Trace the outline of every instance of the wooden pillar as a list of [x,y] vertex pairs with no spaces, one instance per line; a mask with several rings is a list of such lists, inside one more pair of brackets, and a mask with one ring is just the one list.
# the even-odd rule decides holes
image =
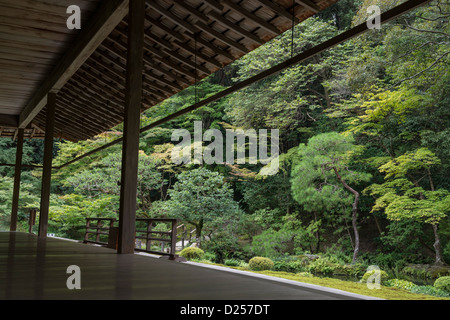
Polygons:
[[48,96],[46,110],[46,126],[45,131],[44,154],[42,181],[41,196],[39,220],[39,230],[38,235],[41,239],[47,237],[48,223],[48,219],[50,196],[53,150],[54,126],[56,103],[56,93],[48,93]]
[[23,151],[24,133],[24,129],[20,128],[18,130],[16,153],[15,171],[14,178],[14,184],[13,193],[12,206],[10,226],[10,231],[12,232],[17,230],[17,221],[19,201],[20,187],[21,180],[22,162]]
[[118,253],[123,254],[130,254],[134,253],[135,243],[136,218],[137,184],[138,160],[140,128],[140,115],[142,96],[143,56],[144,32],[145,8],[145,0],[130,0],[129,5],[129,20],[128,39],[125,106],[123,148],[122,153],[121,188],[120,196],[119,223]]

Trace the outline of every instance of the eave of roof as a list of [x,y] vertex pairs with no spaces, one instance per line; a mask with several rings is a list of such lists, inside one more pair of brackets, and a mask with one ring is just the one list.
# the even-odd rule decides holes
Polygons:
[[[296,0],[293,7],[293,0],[220,0],[148,0],[147,4],[144,66],[143,75],[144,80],[143,91],[142,111],[150,108],[220,69],[292,27],[292,20],[298,23],[333,4],[338,0]],[[10,116],[15,116],[19,127],[25,128],[32,123],[34,127],[45,128],[46,94],[51,91],[57,92],[57,113],[55,123],[55,135],[73,141],[85,140],[101,133],[123,122],[126,64],[127,24],[126,11],[128,0],[109,0],[106,6],[104,1],[91,16],[90,21],[67,50],[65,56],[58,55],[60,63],[55,64],[54,56],[50,67],[46,69],[46,79],[31,79],[35,69],[31,67],[27,70],[26,64],[22,65],[24,77],[30,77],[28,89],[33,91],[16,104],[21,107],[19,115],[16,109],[8,111]],[[58,0],[32,1],[40,11],[45,10],[47,4]],[[34,45],[46,46],[48,38],[36,39]],[[92,7],[97,1],[81,1],[86,7],[89,3]],[[16,0],[20,3],[30,6],[30,0]],[[67,43],[69,38],[61,38],[57,44]],[[0,115],[6,109],[0,105]],[[8,4],[13,1],[1,1]],[[32,30],[39,27],[39,23]]]

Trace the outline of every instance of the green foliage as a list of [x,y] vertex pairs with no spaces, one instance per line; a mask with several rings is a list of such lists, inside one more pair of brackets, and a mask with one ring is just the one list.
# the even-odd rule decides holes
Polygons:
[[269,229],[264,231],[259,235],[253,237],[252,246],[252,250],[254,254],[263,256],[272,257],[278,257],[283,256],[288,253],[293,253],[293,239],[294,235],[293,232],[285,229],[283,229],[276,231],[272,229]]
[[[18,228],[21,232],[27,230],[27,226],[29,214],[29,210],[39,208],[39,204],[40,196],[38,190],[36,190],[36,182],[30,179],[30,182],[22,181],[21,185],[19,206],[18,211]],[[0,178],[0,228],[5,229],[9,229],[9,225],[12,206],[12,193],[14,185],[14,179],[7,176]]]
[[445,189],[434,190],[434,186],[431,186],[432,190],[428,191],[406,178],[415,171],[420,171],[424,170],[428,172],[432,166],[440,164],[440,160],[429,150],[425,148],[421,148],[404,154],[390,161],[379,167],[380,172],[386,173],[385,177],[388,181],[383,184],[374,184],[365,190],[370,194],[378,197],[371,212],[384,209],[388,219],[397,221],[406,218],[410,218],[432,224],[437,224],[446,217],[450,209],[450,192]]
[[384,284],[385,286],[397,288],[410,291],[412,289],[416,286],[413,282],[408,281],[399,279],[388,279],[390,280],[386,280]]
[[300,260],[275,260],[273,270],[276,271],[288,272],[295,273],[304,272],[308,269],[306,269],[306,264],[304,261]]
[[318,258],[320,259],[313,260],[308,266],[308,271],[314,274],[325,275],[330,275],[334,273],[338,266],[338,265],[332,262],[325,258]]
[[212,262],[216,261],[215,258],[215,254],[210,252],[205,252],[203,256],[203,260],[212,261]]
[[450,293],[450,276],[443,276],[445,277],[441,277],[435,280],[434,285],[434,286],[436,289],[446,291]]
[[229,266],[236,267],[240,266],[242,261],[235,259],[225,259],[224,261],[224,265]]
[[272,270],[274,266],[274,262],[271,259],[263,257],[255,257],[249,260],[249,267],[250,269],[255,271]]
[[[105,195],[116,196],[120,195],[121,167],[121,153],[111,153],[100,160],[88,170],[79,171],[71,176],[66,178],[64,182],[66,186],[70,186],[76,193],[85,195],[90,198],[104,197]],[[139,155],[138,182],[138,200],[139,210],[138,214],[147,216],[152,204],[152,193],[163,186],[163,178],[161,173],[157,169],[158,160],[148,155],[141,151]]]
[[435,165],[439,165],[441,162],[439,158],[437,158],[435,154],[426,148],[420,148],[411,152],[407,152],[404,154],[396,158],[391,160],[383,165],[379,167],[379,171],[385,174],[385,179],[388,179],[392,177],[397,178],[403,177],[412,171],[428,169]]
[[179,254],[181,256],[187,259],[188,260],[200,260],[203,256],[205,252],[201,249],[196,247],[186,247],[188,248],[184,248]]
[[294,198],[302,205],[306,211],[310,211],[325,212],[341,205],[349,206],[353,198],[352,194],[346,191],[339,180],[337,179],[336,172],[349,184],[362,182],[371,179],[369,174],[348,169],[350,164],[351,158],[360,151],[359,147],[355,145],[353,139],[349,136],[344,136],[335,132],[331,132],[318,135],[310,139],[307,145],[301,144],[298,150],[299,161],[292,171],[292,190]]
[[196,227],[196,235],[199,241],[204,227],[215,230],[233,222],[240,213],[239,204],[233,200],[233,191],[228,183],[224,180],[224,176],[217,172],[202,167],[177,174],[178,181],[169,192],[170,198],[163,204],[165,212],[170,216],[178,218]]
[[366,283],[370,276],[375,276],[376,280],[379,276],[380,282],[380,284],[385,285],[387,284],[385,283],[389,280],[389,276],[385,271],[381,270],[372,270],[365,272],[361,279],[362,284],[363,283]]
[[[138,216],[175,217],[196,227],[198,244],[206,251],[202,259],[243,266],[249,257],[256,255],[274,259],[274,269],[287,272],[311,272],[330,275],[363,276],[369,261],[398,277],[428,282],[435,277],[425,269],[405,268],[408,263],[425,264],[433,262],[430,256],[435,236],[429,224],[438,225],[444,260],[450,260],[449,204],[450,200],[450,115],[450,82],[448,44],[448,2],[433,1],[384,26],[381,30],[366,33],[211,104],[145,132],[140,141],[137,210]],[[141,115],[141,125],[145,126],[277,64],[295,54],[306,50],[367,19],[367,6],[375,4],[384,12],[402,1],[342,0],[295,27],[293,48],[290,30],[239,59],[222,70],[164,101]],[[82,237],[86,217],[117,217],[119,206],[121,146],[115,145],[53,173],[49,231],[75,240]],[[254,165],[206,166],[175,166],[171,160],[171,134],[174,128],[193,129],[194,120],[201,120],[205,128],[215,128],[223,131],[227,128],[280,129],[280,172],[276,175],[263,178],[256,174],[260,168]],[[56,141],[54,149],[54,165],[60,165],[121,136],[123,129],[121,125],[111,131],[81,142]],[[26,228],[29,208],[39,207],[40,171],[23,168],[19,212],[19,230]],[[337,178],[335,170],[355,191],[366,189],[361,195],[355,224],[364,228],[360,238],[368,245],[361,248],[358,263],[350,264],[354,238],[350,234],[353,196]],[[10,220],[14,167],[0,167],[0,227],[7,230]],[[23,164],[40,164],[43,155],[42,140],[25,141]],[[0,139],[0,162],[13,163],[15,158],[15,141]],[[410,286],[394,278],[391,285],[434,295],[444,294],[431,286]],[[294,256],[305,252],[318,253],[321,259]],[[333,243],[343,244],[323,251]]]
[[450,242],[447,242],[446,246],[444,248],[443,252],[444,256],[444,260],[446,261],[450,261]]
[[425,281],[431,279],[432,279],[432,277],[431,273],[427,270],[423,268],[415,268],[407,266],[408,267],[403,268],[401,273],[409,276],[413,278],[421,281]]
[[224,263],[225,260],[230,259],[237,257],[240,257],[241,253],[241,249],[237,241],[236,237],[230,234],[223,232],[219,232],[213,236],[211,240],[203,243],[203,248],[208,252],[214,254],[214,258],[210,260],[219,263]]
[[450,297],[450,293],[449,292],[438,289],[430,285],[422,286],[417,286],[419,285],[412,287],[409,291],[413,293],[419,294],[423,294],[428,295],[439,297]]

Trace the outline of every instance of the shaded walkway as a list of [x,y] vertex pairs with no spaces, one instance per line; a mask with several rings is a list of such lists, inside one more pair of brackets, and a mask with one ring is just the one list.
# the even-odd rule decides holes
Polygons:
[[[258,300],[347,299],[365,298],[354,294],[343,295],[335,292],[291,284],[287,282],[281,282],[210,268],[206,268],[186,263],[181,263],[138,255],[118,255],[115,250],[52,238],[40,239],[33,235],[22,233],[0,232],[0,299],[99,299],[103,300],[118,299],[187,300]],[[81,270],[81,290],[67,290],[66,282],[69,276],[66,272],[69,265],[78,265]]]

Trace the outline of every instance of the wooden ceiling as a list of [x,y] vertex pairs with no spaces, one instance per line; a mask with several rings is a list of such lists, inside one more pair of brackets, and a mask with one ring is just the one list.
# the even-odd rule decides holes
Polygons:
[[[23,112],[33,110],[25,116],[33,115],[31,122],[27,123],[26,137],[31,137],[32,130],[40,127],[39,134],[45,129],[46,109],[38,93],[45,93],[57,87],[57,107],[55,123],[55,136],[73,141],[85,140],[101,133],[123,122],[128,20],[125,13],[111,28],[91,51],[78,67],[74,64],[61,69],[61,60],[68,60],[64,53],[70,52],[87,30],[71,31],[66,28],[67,6],[74,4],[82,9],[83,24],[96,17],[105,1],[71,0],[46,0],[42,1],[28,0],[0,1],[0,134],[5,137],[15,137],[13,127],[26,122]],[[293,13],[296,24],[333,4],[336,0],[147,0],[144,58],[142,111],[152,107],[225,66],[292,27]],[[58,78],[59,86],[50,87],[45,84],[47,79],[55,70],[70,70]]]
[[[47,0],[43,1],[25,0],[16,0],[12,1],[0,0],[0,137],[16,138],[17,133],[13,125],[14,116],[19,115],[34,93],[70,47],[78,32],[77,30],[69,30],[66,26],[66,21],[69,16],[66,12],[69,1],[61,1]],[[82,18],[82,23],[86,23],[98,5],[98,1],[84,1],[76,1],[83,13]],[[38,128],[35,124],[29,124],[24,134],[29,138],[43,138],[43,130]]]

